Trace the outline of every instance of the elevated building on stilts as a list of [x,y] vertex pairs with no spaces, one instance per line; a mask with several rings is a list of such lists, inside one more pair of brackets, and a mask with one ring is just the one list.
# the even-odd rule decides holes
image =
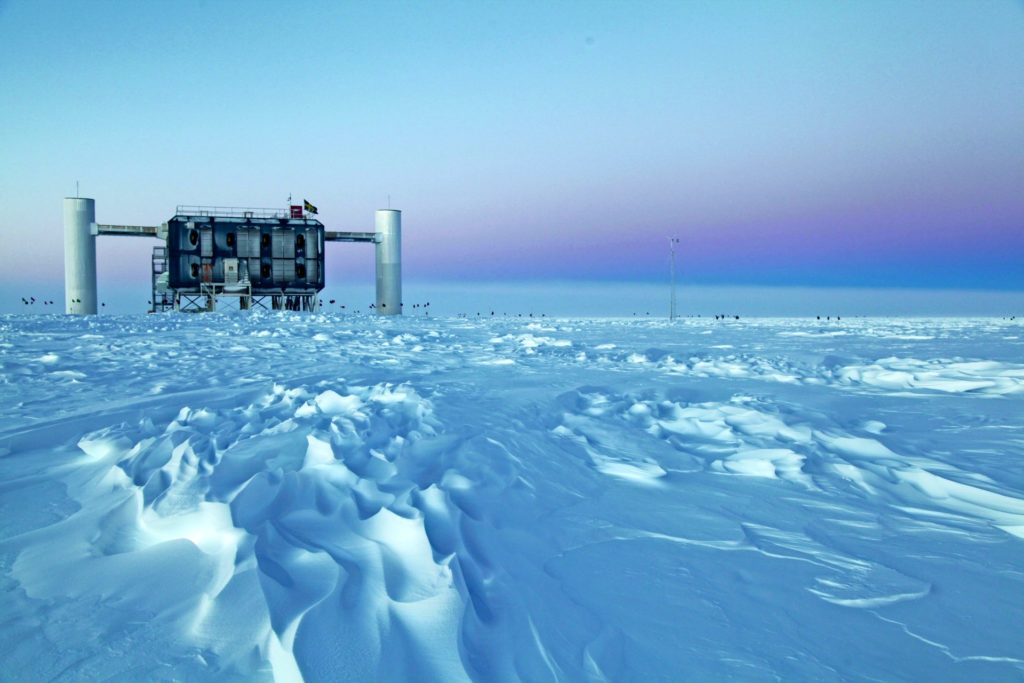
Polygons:
[[64,199],[66,313],[72,314],[93,314],[97,313],[96,236],[105,235],[152,237],[163,242],[153,248],[151,312],[170,310],[199,312],[216,310],[219,302],[234,301],[241,310],[259,307],[275,310],[316,311],[319,307],[319,293],[325,286],[325,243],[330,242],[362,242],[376,245],[376,298],[374,309],[380,315],[401,315],[401,211],[389,209],[377,211],[374,232],[331,231],[311,215],[317,211],[308,202],[285,210],[225,207],[179,206],[172,218],[158,226],[97,224],[94,199],[77,197]]

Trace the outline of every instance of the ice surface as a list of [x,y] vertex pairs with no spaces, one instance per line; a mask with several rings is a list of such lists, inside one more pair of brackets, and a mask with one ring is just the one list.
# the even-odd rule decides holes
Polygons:
[[743,320],[739,321],[389,319],[257,312],[247,316],[0,317],[0,668],[4,680],[304,680],[314,681],[1018,680],[1024,667],[1024,348],[1019,323],[992,319]]

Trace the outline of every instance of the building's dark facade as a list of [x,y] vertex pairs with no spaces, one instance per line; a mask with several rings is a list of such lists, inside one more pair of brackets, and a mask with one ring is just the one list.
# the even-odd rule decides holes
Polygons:
[[229,286],[250,283],[253,296],[272,295],[310,295],[324,288],[324,226],[316,219],[302,218],[235,216],[183,215],[179,214],[167,222],[168,285],[171,289],[185,293],[199,293],[203,282]]

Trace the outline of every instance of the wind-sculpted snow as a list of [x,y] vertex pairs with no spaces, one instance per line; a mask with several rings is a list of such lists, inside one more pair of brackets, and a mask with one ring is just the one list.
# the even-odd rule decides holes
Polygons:
[[920,360],[912,358],[884,358],[867,365],[851,365],[834,368],[831,375],[838,384],[849,386],[867,386],[890,391],[911,390],[915,389],[948,393],[1007,394],[1024,392],[1024,364],[1001,363],[992,361],[966,361],[959,359]]
[[380,319],[257,313],[248,316],[0,317],[0,668],[2,680],[617,681],[740,680],[1015,680],[1024,675],[1024,344],[1016,320],[678,320]]

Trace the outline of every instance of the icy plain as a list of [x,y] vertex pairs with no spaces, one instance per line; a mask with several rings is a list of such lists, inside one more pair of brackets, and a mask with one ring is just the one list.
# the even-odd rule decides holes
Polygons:
[[1020,322],[996,319],[716,320],[380,319],[282,313],[202,316],[0,317],[0,678],[7,680],[206,680],[409,681],[1020,680],[1024,675],[1024,331]]

